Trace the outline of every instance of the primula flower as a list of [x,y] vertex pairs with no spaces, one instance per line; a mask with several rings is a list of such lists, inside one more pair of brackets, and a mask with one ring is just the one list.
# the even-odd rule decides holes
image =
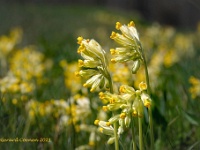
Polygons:
[[[148,109],[151,105],[151,101],[150,97],[147,93],[147,87],[146,83],[142,82],[139,85],[139,90],[135,90],[134,88],[127,85],[124,85],[120,86],[119,90],[119,94],[113,94],[109,92],[100,92],[99,95],[100,99],[106,104],[108,105],[104,106],[103,105],[103,110],[110,111],[117,111],[121,113],[117,114],[116,114],[109,119],[108,118],[108,122],[97,120],[95,120],[95,124],[100,126],[101,128],[101,132],[104,133],[104,132],[108,134],[109,132],[105,129],[110,128],[110,126],[117,122],[119,122],[119,126],[117,132],[119,137],[124,131],[124,129],[129,127],[130,125],[132,115],[134,117],[138,116],[139,117],[143,117],[143,113],[144,107],[148,107]],[[113,143],[111,142],[110,142],[113,137],[111,136],[108,143]]]
[[110,37],[112,39],[122,46],[123,47],[118,47],[115,49],[110,49],[111,55],[114,55],[115,57],[111,59],[111,62],[122,62],[133,61],[132,73],[136,73],[140,66],[141,60],[143,60],[143,58],[141,52],[141,46],[138,34],[133,21],[132,21],[127,25],[123,25],[119,22],[116,23],[116,29],[121,31],[122,34],[121,34],[114,32],[113,31]]
[[189,92],[191,93],[191,97],[194,99],[198,97],[200,97],[200,79],[199,79],[195,77],[191,76],[189,79],[189,81],[191,85],[190,89],[189,87]]
[[93,39],[89,40],[90,39],[83,39],[83,37],[79,37],[77,38],[78,42],[76,42],[80,45],[77,52],[85,59],[83,60],[78,60],[79,67],[82,69],[74,74],[76,74],[76,76],[80,76],[86,79],[86,82],[84,83],[84,87],[91,87],[90,91],[92,92],[105,87],[106,89],[108,86],[108,79],[107,62],[105,55],[105,52],[100,45],[100,44]]

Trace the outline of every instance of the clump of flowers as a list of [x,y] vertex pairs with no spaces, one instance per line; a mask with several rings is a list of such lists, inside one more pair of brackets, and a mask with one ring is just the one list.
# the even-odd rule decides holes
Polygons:
[[[129,128],[133,118],[137,116],[139,121],[139,136],[140,150],[143,146],[142,131],[142,119],[144,115],[144,107],[149,108],[150,128],[152,144],[153,146],[153,140],[151,108],[151,99],[149,94],[150,90],[148,78],[148,73],[145,59],[139,37],[133,21],[132,21],[127,25],[123,25],[119,22],[116,23],[116,29],[121,31],[121,34],[113,31],[110,37],[112,39],[120,45],[120,47],[110,49],[111,54],[113,57],[111,60],[112,63],[125,63],[129,62],[132,66],[131,70],[132,74],[136,74],[141,64],[145,64],[145,72],[147,83],[143,82],[139,83],[139,88],[140,89],[136,90],[132,87],[128,85],[121,85],[118,91],[120,92],[115,91],[113,80],[108,69],[108,63],[107,56],[105,52],[96,40],[83,39],[83,37],[78,37],[78,44],[80,45],[78,49],[78,53],[82,56],[84,60],[78,60],[78,63],[81,69],[75,75],[80,76],[87,81],[82,85],[85,87],[89,87],[91,92],[102,90],[107,90],[98,94],[104,105],[102,108],[105,111],[111,111],[113,115],[111,118],[106,121],[98,119],[94,121],[94,124],[99,126],[99,130],[100,132],[110,136],[107,142],[109,144],[115,143],[115,149],[118,150],[119,148],[119,143],[118,141],[120,137],[124,132],[125,129]],[[131,126],[132,130],[133,142],[133,148],[136,149],[136,143],[134,137],[134,126]]]
[[191,93],[191,97],[194,99],[197,99],[195,98],[200,97],[200,80],[198,78],[191,76],[189,79],[189,81],[191,85],[190,89],[189,87],[189,92]]
[[8,70],[8,67],[7,60],[12,52],[15,50],[17,44],[21,41],[22,35],[22,29],[20,28],[13,28],[10,32],[10,34],[8,35],[4,35],[0,36],[0,66],[1,68],[0,77],[5,75]]
[[[22,34],[22,30],[18,28],[15,29],[10,32],[10,36],[4,36],[0,37],[0,60],[1,69],[2,69],[0,75],[0,92],[4,95],[3,97],[4,101],[2,102],[8,103],[12,100],[12,104],[17,105],[23,104],[31,97],[38,86],[46,82],[46,78],[44,77],[45,71],[51,67],[52,61],[50,60],[45,60],[45,59],[44,55],[40,52],[36,50],[36,47],[32,46],[27,46],[23,48],[17,48],[16,45],[20,42]],[[8,95],[12,94],[14,98],[13,98]]]
[[90,91],[92,92],[103,88],[108,88],[109,80],[110,76],[107,70],[107,60],[105,56],[105,52],[100,45],[100,44],[93,39],[89,40],[90,39],[83,39],[83,37],[78,37],[78,44],[80,45],[77,52],[85,59],[83,60],[79,59],[78,62],[80,68],[81,66],[81,70],[75,73],[78,76],[84,77],[86,80],[86,81],[83,86],[86,87],[90,87]]
[[22,35],[22,30],[19,28],[15,28],[11,30],[9,36],[4,36],[6,35],[0,36],[0,59],[3,59],[7,57],[11,51],[13,51],[16,45],[17,44],[21,41]]

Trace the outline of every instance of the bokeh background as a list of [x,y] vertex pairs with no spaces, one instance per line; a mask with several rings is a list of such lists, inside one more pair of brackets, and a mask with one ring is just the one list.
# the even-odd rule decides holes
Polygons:
[[[167,0],[75,0],[1,0],[0,5],[0,114],[0,140],[8,138],[14,139],[19,138],[49,138],[50,142],[39,143],[35,142],[0,142],[0,149],[73,149],[77,148],[94,149],[112,149],[113,147],[105,144],[106,140],[106,136],[100,135],[101,140],[95,146],[90,143],[94,120],[101,114],[100,108],[102,104],[98,98],[98,93],[94,93],[90,94],[86,89],[82,87],[80,79],[75,77],[74,72],[78,70],[77,61],[80,57],[77,53],[77,37],[82,36],[89,39],[93,38],[97,40],[105,50],[109,53],[109,48],[115,47],[115,43],[109,38],[112,31],[115,30],[115,24],[118,20],[123,24],[128,24],[132,19],[135,23],[137,28],[146,54],[149,70],[154,106],[153,112],[156,149],[179,149],[184,150],[200,149],[200,73],[200,1],[196,0]],[[128,84],[136,88],[140,81],[144,80],[143,72],[143,68],[140,69],[138,75],[131,75],[126,65],[117,64],[114,66],[110,66],[114,81],[118,84]],[[149,144],[147,132],[144,137],[147,149]],[[148,121],[144,119],[146,132],[148,127]],[[125,135],[124,139],[128,140]]]

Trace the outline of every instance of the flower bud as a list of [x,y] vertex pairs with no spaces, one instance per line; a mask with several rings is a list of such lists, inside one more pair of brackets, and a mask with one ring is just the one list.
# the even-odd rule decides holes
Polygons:
[[130,124],[131,120],[130,116],[126,116],[125,119],[124,118],[126,128],[128,128]]
[[109,111],[114,111],[120,109],[120,106],[124,103],[116,103],[112,104],[108,104],[107,107]]
[[83,37],[81,36],[77,38],[77,43],[80,44],[82,43]]
[[101,74],[97,74],[91,77],[91,78],[87,80],[85,84],[82,86],[87,87],[88,87],[92,86],[95,82],[99,83],[99,80],[102,75]]
[[95,132],[91,132],[89,139],[89,145],[91,146],[95,146]]
[[118,135],[122,134],[124,131],[123,127],[121,126],[119,126],[118,129]]
[[108,121],[112,124],[118,121],[120,117],[120,115],[114,115],[116,116],[111,117]]
[[139,60],[135,60],[133,64],[132,70],[132,74],[135,74],[138,70],[140,66],[140,60],[138,59]]
[[79,67],[93,68],[96,68],[99,64],[100,66],[100,64],[99,60],[90,60],[88,59],[83,61],[79,59],[78,61]]
[[151,103],[151,99],[149,95],[147,93],[143,92],[141,94],[141,99],[145,107],[148,107],[146,108],[150,107]]
[[100,121],[101,120],[95,120],[94,123],[96,125],[98,125]]
[[91,54],[95,56],[97,57],[95,58],[99,58],[102,59],[102,58],[104,51],[101,46],[100,46],[98,42],[97,42],[93,39],[89,40],[83,40],[82,43],[83,43],[85,47],[87,52],[89,53],[87,54]]
[[97,79],[92,85],[90,91],[93,92],[98,88],[100,84],[102,79],[103,79],[103,76],[102,76],[98,78]]
[[110,38],[114,40],[119,44],[123,46],[134,46],[135,43],[131,40],[122,35],[118,33],[112,32]]
[[123,119],[125,119],[126,115],[124,112],[120,114],[120,118]]
[[114,129],[112,128],[106,127],[108,128],[104,127],[101,127],[97,129],[99,130],[99,131],[104,134],[113,136],[114,134]]
[[120,93],[135,93],[135,92],[134,88],[131,87],[127,85],[124,85],[120,86],[120,90],[119,88]]
[[107,144],[113,144],[115,141],[115,137],[110,137],[107,142]]
[[116,29],[119,30],[121,26],[122,26],[120,22],[116,22]]
[[146,90],[147,88],[147,84],[143,82],[142,81],[139,85],[139,89],[142,91]]
[[98,74],[98,71],[96,70],[91,69],[87,69],[85,70],[80,70],[79,72],[75,72],[77,73],[75,74],[85,78],[91,78],[89,77],[96,75],[94,74]]

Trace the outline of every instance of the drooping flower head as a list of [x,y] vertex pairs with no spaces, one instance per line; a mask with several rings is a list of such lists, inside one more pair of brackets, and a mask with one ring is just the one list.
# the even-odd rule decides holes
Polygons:
[[140,64],[143,59],[141,52],[141,46],[138,34],[133,21],[132,21],[127,25],[123,25],[119,22],[116,23],[116,29],[121,31],[121,34],[117,33],[113,31],[110,37],[112,39],[120,45],[122,47],[118,47],[114,49],[110,49],[111,55],[112,55],[115,57],[111,59],[111,62],[115,62],[114,63],[118,62],[122,62],[133,61],[132,73],[136,73],[140,66]]
[[77,38],[78,42],[76,42],[80,45],[77,52],[82,56],[84,60],[79,59],[78,62],[78,64],[81,69],[79,72],[76,72],[76,75],[81,77],[86,78],[86,83],[85,81],[84,87],[91,87],[90,91],[92,92],[97,90],[108,86],[108,82],[107,75],[108,74],[107,69],[107,64],[106,66],[107,61],[105,57],[105,52],[100,45],[100,44],[93,39],[89,40],[90,39],[83,39],[83,37],[79,37]]

